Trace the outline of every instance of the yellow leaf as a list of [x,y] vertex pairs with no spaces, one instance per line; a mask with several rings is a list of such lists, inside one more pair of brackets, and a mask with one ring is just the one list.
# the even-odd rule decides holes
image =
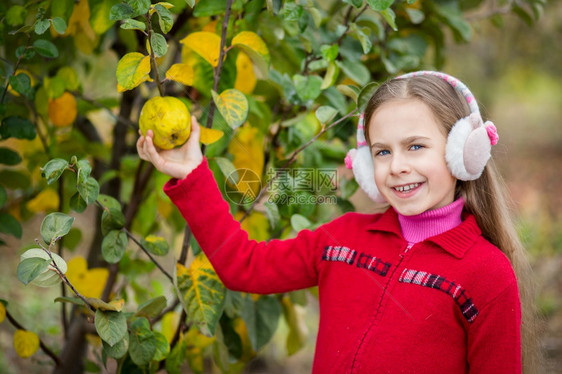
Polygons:
[[90,8],[87,0],[81,0],[76,4],[74,6],[73,11],[68,23],[68,25],[64,36],[70,35],[74,36],[74,44],[78,49],[86,54],[91,54],[99,39],[95,32],[90,25]]
[[27,202],[26,206],[29,211],[37,213],[42,212],[48,212],[59,209],[59,198],[58,194],[54,189],[48,188],[39,193],[36,197],[31,200]]
[[123,90],[129,90],[134,88],[143,82],[147,81],[151,81],[149,74],[151,70],[150,61],[150,57],[137,52],[131,52],[122,57],[118,64],[116,74],[117,75],[118,87],[121,86]]
[[[248,233],[249,238],[259,241],[264,241],[269,239],[269,234],[268,230],[269,226],[269,223],[266,216],[262,213],[254,211],[241,223],[241,227]],[[244,213],[240,211],[238,211],[235,216],[235,220],[240,220]]]
[[201,126],[200,141],[202,143],[206,145],[209,145],[214,143],[220,139],[223,135],[223,131],[214,129],[210,129],[203,126]]
[[178,63],[171,66],[166,73],[166,78],[180,83],[189,86],[193,86],[194,75],[194,71],[192,66],[188,64],[184,63]]
[[172,341],[180,319],[180,313],[172,311],[165,314],[162,319],[161,328],[161,332],[166,338],[169,343]]
[[[264,141],[263,134],[260,134],[258,129],[247,125],[242,126],[229,145],[228,152],[234,156],[233,163],[236,169],[248,169],[257,175],[258,179],[262,176],[264,164]],[[246,195],[251,190],[256,197],[260,188],[259,183],[248,183],[241,177],[236,187],[242,194]]]
[[246,53],[240,51],[237,57],[236,64],[236,70],[237,70],[235,83],[234,88],[246,94],[250,94],[254,89],[256,85],[257,80],[251,60]]
[[152,4],[150,7],[149,14],[152,15],[156,12],[155,7],[155,5],[160,5],[169,10],[170,9],[173,7],[174,7],[174,5],[168,2],[159,2],[156,4]]
[[93,268],[88,270],[86,260],[82,257],[78,256],[67,262],[68,268],[66,275],[69,280],[78,291],[80,293],[85,297],[100,298],[102,294],[108,275],[108,270],[104,268]]
[[214,33],[218,30],[217,29],[218,20],[212,20],[212,21],[208,23],[203,27],[202,31],[210,32]]
[[220,45],[221,39],[217,34],[210,32],[203,31],[190,34],[180,41],[183,44],[190,48],[208,62],[214,67],[218,66],[218,62],[220,53]]
[[270,60],[270,55],[266,44],[256,33],[249,31],[242,31],[232,39],[232,46],[242,49],[247,54],[258,69],[264,78],[268,76],[268,68]]
[[0,323],[2,323],[5,318],[6,312],[5,306],[4,305],[1,301],[0,303]]
[[19,356],[23,358],[27,358],[31,356],[36,352],[39,347],[39,337],[34,332],[18,329],[14,334],[13,340],[14,348],[16,352]]
[[249,106],[246,96],[236,89],[227,89],[219,95],[215,92],[211,91],[212,96],[217,108],[229,126],[234,129],[243,124],[246,119],[248,114]]
[[177,265],[177,287],[181,296],[182,305],[187,315],[186,323],[195,325],[202,334],[210,337],[214,335],[216,326],[219,318],[222,312],[225,294],[225,288],[215,272],[206,256],[200,253],[186,270],[182,265]]
[[95,309],[99,309],[103,311],[113,311],[120,312],[122,309],[124,305],[124,301],[123,299],[117,300],[113,300],[108,303],[107,303],[102,300],[98,298],[87,297],[86,299],[90,305],[92,305]]

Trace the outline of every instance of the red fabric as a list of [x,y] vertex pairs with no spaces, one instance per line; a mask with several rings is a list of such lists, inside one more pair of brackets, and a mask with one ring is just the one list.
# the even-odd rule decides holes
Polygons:
[[163,189],[178,207],[226,287],[235,290],[257,293],[278,293],[319,285],[320,322],[313,368],[313,373],[521,373],[520,306],[516,278],[506,256],[483,238],[473,216],[468,215],[458,227],[407,248],[407,243],[401,234],[397,215],[392,208],[379,215],[348,213],[312,231],[302,230],[295,239],[258,242],[251,240],[230,214],[228,205],[222,197],[206,160],[183,180],[170,180]]

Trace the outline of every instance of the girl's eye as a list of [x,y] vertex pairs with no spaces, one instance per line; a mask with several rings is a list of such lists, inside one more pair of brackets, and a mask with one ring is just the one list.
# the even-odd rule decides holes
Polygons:
[[389,154],[391,153],[387,150],[380,150],[375,153],[375,156],[384,156]]
[[410,148],[410,150],[415,150],[413,151],[418,150],[424,148],[424,146],[417,144],[413,145]]

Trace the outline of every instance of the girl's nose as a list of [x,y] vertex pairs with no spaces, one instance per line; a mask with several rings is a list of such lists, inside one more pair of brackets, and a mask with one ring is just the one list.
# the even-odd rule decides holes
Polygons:
[[408,162],[406,158],[399,154],[395,153],[392,158],[391,164],[390,167],[390,171],[391,173],[396,175],[410,172],[410,167]]

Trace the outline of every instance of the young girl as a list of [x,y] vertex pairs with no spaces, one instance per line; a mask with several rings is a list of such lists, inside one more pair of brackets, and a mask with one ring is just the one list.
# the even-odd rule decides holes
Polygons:
[[[483,123],[474,98],[466,86],[454,78],[438,72],[415,72],[383,83],[370,100],[358,128],[358,149],[351,151],[346,159],[361,187],[376,201],[385,201],[391,206],[382,214],[347,213],[313,231],[303,230],[293,240],[252,241],[232,217],[199,147],[199,126],[193,118],[193,132],[188,142],[179,149],[160,151],[153,146],[151,132],[137,141],[139,156],[172,178],[163,189],[177,206],[226,287],[234,290],[256,293],[280,293],[319,285],[320,322],[313,368],[313,373],[518,373],[522,371],[521,319],[521,299],[523,303],[523,339],[529,338],[531,328],[532,300],[527,282],[530,268],[509,217],[502,185],[489,158],[491,145],[497,142],[495,127],[489,122]],[[528,359],[524,348],[525,367],[531,368],[537,363]]]

